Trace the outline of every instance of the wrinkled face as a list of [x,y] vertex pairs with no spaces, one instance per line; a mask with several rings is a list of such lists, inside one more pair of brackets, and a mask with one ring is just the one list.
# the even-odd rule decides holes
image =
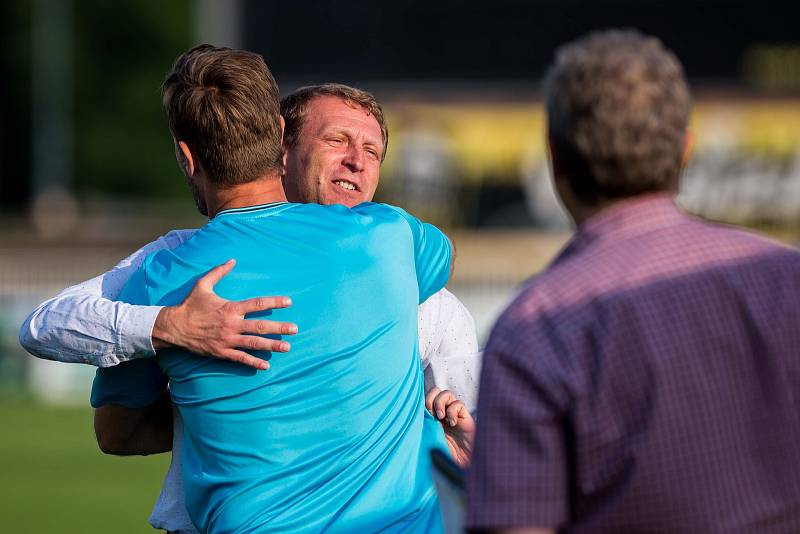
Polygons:
[[305,112],[305,119],[295,147],[287,147],[286,174],[284,185],[288,200],[295,202],[311,202],[323,204],[340,204],[350,207],[372,199],[378,184],[383,145],[382,132],[376,119],[360,107],[333,96],[319,96],[310,101]]

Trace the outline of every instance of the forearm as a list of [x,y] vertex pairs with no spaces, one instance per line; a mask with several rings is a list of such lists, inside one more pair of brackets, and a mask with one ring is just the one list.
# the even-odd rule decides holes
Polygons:
[[152,325],[150,337],[152,341],[152,345],[155,350],[178,346],[181,346],[181,338],[176,324],[182,324],[179,316],[179,309],[175,306],[162,307],[158,312]]
[[96,409],[94,421],[96,437],[100,448],[105,454],[122,455],[147,455],[171,451],[172,446],[173,422],[172,407],[169,392],[165,391],[156,402],[146,408],[134,409],[116,405],[107,405]]
[[151,335],[160,307],[136,306],[117,301],[122,289],[147,255],[160,249],[173,248],[191,235],[189,231],[174,231],[143,247],[118,263],[113,269],[101,275],[66,289],[53,298],[41,304],[25,321],[20,328],[19,339],[22,346],[33,355],[41,358],[71,363],[86,363],[102,367],[112,366],[135,358],[152,356],[154,352]]
[[67,290],[58,296],[43,303],[27,318],[20,328],[19,339],[22,346],[30,353],[40,358],[70,363],[86,363],[101,367],[113,366],[127,360],[155,355],[151,337],[154,323],[162,307],[138,306],[112,301],[88,292]]

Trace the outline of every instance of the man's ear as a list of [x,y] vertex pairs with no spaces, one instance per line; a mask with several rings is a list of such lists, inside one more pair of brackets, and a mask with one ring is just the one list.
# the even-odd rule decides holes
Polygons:
[[176,153],[184,174],[188,177],[194,176],[195,171],[195,166],[192,153],[187,144],[183,141],[178,141],[176,144]]
[[281,114],[279,117],[280,128],[281,130],[281,144],[283,144],[284,135],[285,131],[285,120],[284,118]]
[[281,164],[280,175],[285,177],[286,173],[286,170],[288,154],[285,146],[282,147]]

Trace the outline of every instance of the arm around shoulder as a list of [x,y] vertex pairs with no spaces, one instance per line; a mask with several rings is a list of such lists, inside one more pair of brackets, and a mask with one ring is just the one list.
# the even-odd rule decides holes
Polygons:
[[28,316],[21,326],[19,333],[20,344],[31,354],[40,358],[69,363],[86,363],[101,367],[113,366],[125,361],[154,354],[151,338],[152,329],[161,307],[132,305],[117,300],[123,287],[137,270],[147,255],[158,250],[175,247],[191,235],[192,231],[174,231],[140,249],[120,262],[109,271],[99,276],[63,290],[57,296],[42,303]]

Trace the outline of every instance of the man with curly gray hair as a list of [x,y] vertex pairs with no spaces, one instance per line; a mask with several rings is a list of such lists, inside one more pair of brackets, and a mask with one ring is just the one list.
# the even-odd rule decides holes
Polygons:
[[528,283],[495,325],[485,351],[478,409],[480,414],[472,466],[467,478],[467,524],[471,529],[501,532],[722,532],[800,533],[800,406],[797,394],[800,375],[800,253],[751,233],[710,223],[684,213],[674,202],[688,146],[689,90],[679,60],[656,39],[631,30],[595,33],[560,48],[545,87],[552,172],[557,192],[577,225],[575,236],[551,265]]

